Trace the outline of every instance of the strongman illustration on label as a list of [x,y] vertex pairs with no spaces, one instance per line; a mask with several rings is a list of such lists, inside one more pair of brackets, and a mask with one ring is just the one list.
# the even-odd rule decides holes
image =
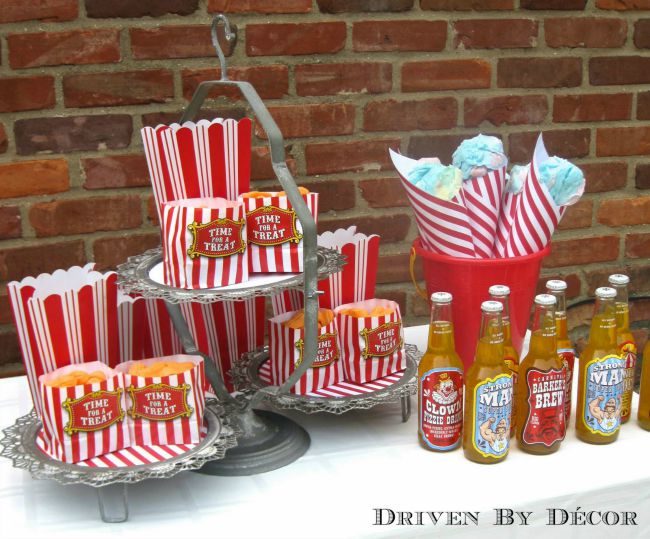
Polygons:
[[601,395],[589,402],[589,412],[598,422],[600,427],[603,431],[608,432],[615,430],[619,426],[621,412],[620,399],[617,400],[612,397],[609,398],[605,404],[604,408],[600,408],[600,404],[606,399]]
[[495,418],[492,417],[480,425],[480,433],[483,439],[487,441],[492,449],[496,453],[503,453],[508,448],[509,436],[509,427],[505,419],[501,419],[497,425],[495,431],[492,431],[491,426],[495,423]]

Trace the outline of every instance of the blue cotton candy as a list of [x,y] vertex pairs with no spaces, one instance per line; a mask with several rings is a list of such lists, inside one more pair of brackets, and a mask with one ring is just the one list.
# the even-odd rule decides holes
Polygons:
[[421,163],[412,169],[408,176],[408,180],[417,187],[432,195],[445,200],[450,200],[459,192],[462,182],[461,172],[458,168],[451,166],[444,166],[438,163]]
[[529,168],[528,165],[524,166],[514,165],[511,170],[507,180],[505,188],[507,193],[517,194],[521,192],[527,177]]
[[507,157],[505,156],[502,141],[496,137],[480,135],[463,141],[456,150],[453,155],[453,165],[461,169],[463,180],[465,180],[485,174],[488,170],[496,170],[507,165]]
[[585,181],[582,171],[577,167],[565,159],[553,156],[538,165],[539,181],[546,185],[555,203],[559,206],[574,204],[580,197],[584,191]]

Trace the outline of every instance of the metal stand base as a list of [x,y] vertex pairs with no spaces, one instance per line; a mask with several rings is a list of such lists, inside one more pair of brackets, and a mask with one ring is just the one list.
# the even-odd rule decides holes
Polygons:
[[102,487],[96,489],[100,514],[102,521],[108,523],[120,523],[128,520],[128,506],[127,483],[115,484]]
[[249,409],[232,418],[232,422],[238,425],[244,435],[238,439],[238,446],[228,451],[224,459],[207,463],[197,472],[210,475],[229,476],[241,476],[252,475],[278,469],[291,463],[303,455],[310,446],[310,438],[306,431],[296,423],[284,416],[269,411]]

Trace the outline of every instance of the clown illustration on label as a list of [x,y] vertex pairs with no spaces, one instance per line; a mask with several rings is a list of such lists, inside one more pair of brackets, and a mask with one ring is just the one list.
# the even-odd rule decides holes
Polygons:
[[456,448],[460,442],[462,429],[463,413],[463,377],[461,369],[448,367],[430,369],[419,379],[421,396],[419,429],[425,443],[433,449],[445,451]]
[[625,363],[624,382],[622,400],[621,404],[622,408],[621,415],[625,418],[631,414],[632,395],[634,384],[635,370],[637,355],[637,348],[635,343],[631,341],[626,341],[621,344],[620,347],[621,356]]
[[566,377],[565,388],[566,393],[565,400],[565,426],[568,428],[570,421],[571,414],[572,396],[573,374],[575,365],[576,351],[572,348],[558,348],[558,354],[562,359],[565,370]]
[[548,447],[565,438],[565,394],[566,372],[564,367],[560,370],[552,369],[544,372],[537,369],[530,369],[526,374],[529,413],[523,428],[523,441],[527,444],[542,444]]
[[583,411],[583,421],[590,432],[604,436],[610,436],[617,432],[621,423],[621,406],[624,383],[625,367],[625,360],[619,356],[613,355],[608,355],[601,358],[595,358],[586,365],[585,373],[586,379],[585,402],[581,403]]
[[510,422],[512,407],[513,385],[512,374],[499,374],[498,376],[484,380],[475,386],[475,408],[473,416],[473,432],[472,441],[475,449],[483,456],[498,459],[503,457],[508,453],[510,436]]

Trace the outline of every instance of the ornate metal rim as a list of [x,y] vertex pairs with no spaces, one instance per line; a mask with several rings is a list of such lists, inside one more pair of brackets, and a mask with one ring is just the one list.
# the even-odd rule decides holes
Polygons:
[[[177,303],[189,301],[203,303],[209,303],[225,300],[242,300],[260,296],[271,296],[288,289],[302,289],[304,280],[304,273],[293,274],[285,279],[268,285],[244,287],[231,290],[223,290],[219,288],[191,290],[180,289],[158,283],[152,280],[149,276],[151,268],[162,261],[162,249],[158,247],[147,251],[142,254],[131,257],[117,268],[119,286],[127,293],[135,293],[150,299],[163,299],[171,303]],[[341,271],[345,262],[345,256],[334,250],[318,247],[318,279]]]
[[[279,395],[261,390],[258,394],[262,396],[262,400],[280,409],[293,409],[306,413],[326,412],[338,415],[354,409],[368,409],[380,404],[392,402],[399,402],[401,398],[417,393],[417,366],[421,356],[415,345],[405,344],[407,366],[403,377],[393,385],[364,395],[344,397],[310,397],[291,394]],[[271,387],[259,378],[258,373],[260,365],[268,359],[268,347],[266,346],[243,355],[241,360],[232,367],[231,374],[236,389],[245,393],[253,393],[264,388]]]
[[238,433],[231,425],[224,408],[215,401],[211,401],[205,408],[205,417],[208,427],[208,433],[202,442],[187,452],[158,463],[119,468],[90,468],[53,460],[42,452],[36,444],[36,437],[41,428],[41,423],[33,410],[28,414],[17,419],[14,425],[3,430],[4,436],[0,441],[2,447],[1,456],[11,459],[15,468],[28,470],[34,479],[52,479],[62,484],[83,484],[95,487],[101,487],[116,483],[133,483],[153,478],[169,478],[185,470],[194,470],[203,466],[206,462],[224,458],[227,450],[236,446]]

